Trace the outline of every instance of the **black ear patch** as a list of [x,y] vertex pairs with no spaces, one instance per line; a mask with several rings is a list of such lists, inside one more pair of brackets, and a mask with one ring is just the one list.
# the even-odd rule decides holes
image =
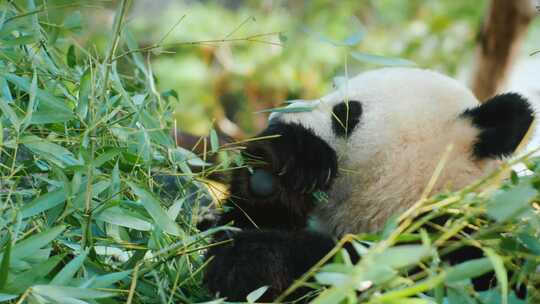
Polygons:
[[362,113],[362,104],[358,101],[348,101],[337,104],[333,107],[332,112],[333,112],[332,119],[332,126],[334,133],[338,136],[343,137],[347,137],[354,129],[358,124],[360,120]]
[[480,158],[485,158],[487,157],[496,158],[508,156],[514,152],[526,134],[534,118],[534,112],[526,99],[521,95],[514,93],[508,93],[495,96],[476,107],[465,111],[461,116],[470,118],[475,126],[480,129],[480,133],[474,147],[474,155]]

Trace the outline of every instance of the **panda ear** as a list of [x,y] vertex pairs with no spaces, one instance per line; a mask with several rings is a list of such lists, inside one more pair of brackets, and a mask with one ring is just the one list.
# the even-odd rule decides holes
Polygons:
[[514,93],[507,93],[492,97],[479,106],[467,110],[463,112],[462,117],[471,119],[474,126],[481,129],[474,147],[474,155],[479,158],[499,158],[511,155],[522,141],[527,133],[534,119],[534,113],[528,101],[521,95]]

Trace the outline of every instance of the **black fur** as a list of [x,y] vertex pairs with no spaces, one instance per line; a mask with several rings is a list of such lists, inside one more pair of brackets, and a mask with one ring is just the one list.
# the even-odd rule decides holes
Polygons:
[[[232,237],[233,242],[225,246],[213,247],[207,254],[215,257],[206,270],[205,283],[211,292],[218,293],[222,297],[226,297],[230,301],[245,301],[246,294],[262,286],[271,286],[259,301],[269,302],[281,294],[285,289],[332,249],[334,242],[330,237],[313,232],[303,231],[290,232],[273,230],[261,231],[250,230],[238,233]],[[301,297],[306,293],[307,289],[300,289],[288,298],[293,299]]]
[[332,126],[334,133],[338,136],[342,137],[346,137],[351,134],[354,129],[360,121],[363,109],[361,103],[357,101],[346,101],[333,106]]
[[221,225],[234,220],[235,226],[242,228],[303,229],[306,225],[307,216],[314,206],[313,192],[328,190],[337,173],[337,157],[335,151],[325,142],[307,129],[299,125],[293,124],[274,123],[256,137],[280,136],[250,143],[243,154],[251,167],[263,169],[273,174],[275,180],[274,193],[265,198],[253,193],[249,184],[251,173],[246,167],[235,171],[232,178],[230,192],[233,209],[222,216]]
[[474,125],[481,130],[477,141],[474,147],[474,155],[479,158],[496,158],[508,156],[513,153],[527,132],[534,118],[534,113],[526,99],[520,95],[515,93],[508,93],[495,96],[479,106],[465,111],[462,115],[471,119]]
[[[217,293],[231,300],[245,300],[246,295],[257,288],[266,285],[271,286],[261,300],[269,301],[281,294],[293,281],[299,277],[327,253],[335,244],[330,237],[318,233],[305,231],[307,216],[314,206],[315,200],[312,193],[318,190],[328,190],[336,176],[337,170],[337,159],[335,151],[326,143],[307,129],[299,125],[274,122],[257,137],[279,135],[279,137],[251,142],[246,148],[244,154],[247,163],[255,170],[265,170],[273,175],[275,192],[265,197],[252,192],[250,185],[251,171],[246,168],[234,171],[231,182],[231,209],[222,215],[217,224],[222,225],[232,222],[244,231],[229,233],[218,233],[215,237],[215,241],[232,239],[231,243],[211,248],[207,253],[208,258],[213,257],[205,273],[205,284],[212,293]],[[292,297],[301,296],[308,291],[299,289]]]

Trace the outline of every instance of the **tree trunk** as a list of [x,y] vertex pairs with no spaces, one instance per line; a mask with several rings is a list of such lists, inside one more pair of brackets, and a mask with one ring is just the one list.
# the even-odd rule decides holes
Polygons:
[[504,84],[509,73],[510,68],[515,58],[518,54],[529,25],[536,14],[535,4],[535,0],[492,0],[480,31],[479,36],[479,41],[476,53],[476,65],[473,77],[473,91],[480,100],[484,101],[498,93]]

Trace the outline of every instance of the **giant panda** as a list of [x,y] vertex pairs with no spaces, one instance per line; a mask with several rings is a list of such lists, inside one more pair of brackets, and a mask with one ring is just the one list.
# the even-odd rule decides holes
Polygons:
[[[365,72],[349,80],[335,91],[309,103],[311,111],[273,113],[266,129],[245,147],[246,167],[235,171],[231,180],[229,210],[220,216],[219,225],[230,223],[242,230],[217,233],[214,241],[224,241],[224,245],[211,247],[207,254],[210,261],[205,274],[205,283],[210,291],[230,300],[243,300],[249,292],[266,285],[270,286],[261,300],[271,301],[333,248],[336,239],[348,233],[377,232],[390,217],[408,208],[419,199],[446,149],[452,144],[445,166],[431,192],[459,189],[484,176],[496,168],[504,157],[510,156],[524,138],[534,119],[534,113],[526,99],[515,92],[498,95],[482,103],[461,83],[431,70],[393,67]],[[327,193],[327,202],[318,203],[314,193],[321,191]],[[308,222],[317,224],[308,230]],[[306,290],[298,290],[297,297]]]

